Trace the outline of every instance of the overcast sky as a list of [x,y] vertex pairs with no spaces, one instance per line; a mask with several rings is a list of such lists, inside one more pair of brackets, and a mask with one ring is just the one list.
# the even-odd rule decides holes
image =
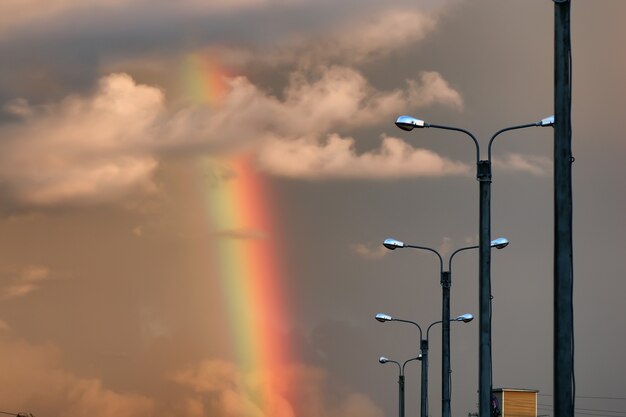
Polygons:
[[[466,136],[441,130],[400,131],[392,123],[399,114],[412,114],[432,123],[462,127],[475,133],[484,147],[490,135],[503,127],[539,121],[553,112],[553,1],[445,0],[204,0],[3,0],[0,10],[0,410],[45,416],[390,417],[397,414],[397,368],[377,363],[381,355],[401,362],[418,355],[418,329],[401,323],[377,323],[372,317],[380,311],[427,326],[441,317],[441,295],[438,264],[434,255],[419,251],[387,251],[379,244],[387,237],[437,249],[447,256],[455,249],[478,243],[478,195],[473,146]],[[626,287],[624,263],[626,224],[624,113],[626,106],[625,1],[572,2],[576,388],[578,415],[626,415],[626,331],[621,315]],[[506,236],[512,244],[492,256],[494,387],[539,389],[540,414],[552,416],[553,129],[533,128],[502,135],[493,149],[492,236]],[[478,322],[452,324],[452,413],[458,417],[477,411],[478,363]],[[478,253],[469,250],[454,257],[451,314],[478,313]],[[441,329],[434,326],[430,333],[429,414],[441,414]],[[419,413],[419,361],[407,365],[407,417]]]

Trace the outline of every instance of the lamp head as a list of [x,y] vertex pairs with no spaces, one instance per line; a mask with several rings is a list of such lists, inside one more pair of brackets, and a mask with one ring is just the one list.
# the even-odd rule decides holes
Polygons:
[[492,240],[490,245],[491,247],[495,247],[497,249],[501,249],[506,247],[509,243],[508,239],[502,237]]
[[382,355],[379,359],[379,363],[384,364],[390,361],[389,360],[389,359],[383,356]]
[[419,353],[419,354],[416,359],[419,361],[422,361],[423,357],[422,353]]
[[376,313],[375,319],[380,322],[384,322],[391,321],[394,319],[392,317],[386,314],[382,313],[378,313],[377,315]]
[[554,115],[552,115],[550,116],[545,118],[538,122],[537,125],[543,127],[549,126],[553,126],[555,122],[555,118]]
[[398,117],[395,123],[397,127],[401,129],[406,131],[410,131],[416,128],[422,128],[427,127],[424,121],[407,115],[403,115]]
[[397,248],[404,248],[405,246],[404,242],[391,238],[387,238],[383,243],[383,246],[390,250],[394,250]]
[[474,317],[473,315],[469,313],[465,313],[465,314],[459,316],[454,319],[456,321],[461,321],[465,323],[472,321]]

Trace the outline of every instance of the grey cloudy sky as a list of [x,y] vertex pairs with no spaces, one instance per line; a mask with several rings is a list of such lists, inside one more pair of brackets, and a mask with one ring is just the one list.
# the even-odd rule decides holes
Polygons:
[[[415,328],[373,321],[375,313],[384,312],[427,325],[440,317],[441,294],[437,261],[429,253],[381,250],[380,241],[389,236],[449,252],[478,240],[478,185],[474,177],[472,144],[462,136],[438,130],[400,131],[392,124],[398,114],[414,114],[433,123],[465,127],[484,141],[501,127],[537,121],[553,113],[553,3],[548,0],[519,2],[490,0],[402,1],[214,0],[69,1],[9,0],[0,5],[0,370],[0,411],[29,411],[38,416],[146,416],[166,413],[183,416],[270,417],[256,390],[263,380],[242,363],[236,335],[220,271],[219,241],[275,245],[284,313],[276,331],[293,352],[286,361],[288,387],[275,388],[272,417],[389,417],[397,414],[396,370],[377,363],[380,355],[403,360],[418,354]],[[583,397],[626,398],[625,328],[620,317],[626,286],[623,262],[626,200],[622,187],[626,176],[624,130],[626,56],[623,52],[625,2],[609,0],[572,2],[576,373],[578,408],[626,411],[626,401]],[[494,386],[540,389],[541,414],[552,415],[552,129],[532,128],[499,137],[494,149],[492,232],[513,242],[492,256]],[[214,190],[245,176],[232,161],[248,154],[252,179],[257,180],[274,226],[219,224]],[[453,416],[476,412],[478,373],[477,322],[452,326]],[[453,264],[452,314],[477,313],[477,253],[463,252]],[[440,414],[440,332],[431,331],[430,415]],[[407,416],[419,413],[419,363],[407,369]],[[234,206],[229,211],[261,212],[261,206]],[[242,252],[228,259],[236,266],[250,262]]]

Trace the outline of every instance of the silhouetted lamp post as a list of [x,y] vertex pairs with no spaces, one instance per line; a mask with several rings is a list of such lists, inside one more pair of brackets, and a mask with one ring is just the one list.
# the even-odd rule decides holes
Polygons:
[[479,182],[479,276],[479,417],[489,417],[492,386],[491,323],[490,308],[491,304],[490,249],[490,225],[491,181],[492,177],[491,168],[491,150],[494,139],[504,132],[532,127],[554,126],[554,116],[547,117],[538,122],[504,128],[496,132],[491,138],[488,144],[488,155],[487,160],[480,160],[480,146],[478,141],[472,133],[464,129],[450,126],[431,124],[411,116],[404,115],[397,118],[395,123],[401,130],[410,131],[416,128],[431,128],[456,131],[463,133],[472,139],[475,145],[476,153],[477,178]]
[[[449,325],[450,317],[450,301],[451,271],[452,261],[455,255],[460,252],[471,249],[478,249],[477,245],[465,247],[458,249],[451,254],[448,260],[448,270],[444,272],[443,258],[439,252],[433,248],[408,244],[392,238],[388,238],[382,243],[386,248],[392,250],[400,248],[411,248],[429,251],[437,255],[439,260],[442,291],[442,417],[451,417],[451,383],[450,350],[450,329]],[[507,246],[510,242],[505,238],[501,237],[491,241],[491,248],[501,249]]]
[[[379,313],[374,317],[377,321],[382,322],[395,321],[413,324],[418,328],[420,336],[421,375],[421,406],[420,417],[428,417],[428,364],[429,332],[433,325],[441,323],[443,321],[437,321],[430,324],[427,329],[426,334],[426,338],[423,338],[423,334],[422,329],[418,323],[409,320],[399,319],[383,313]],[[466,313],[448,321],[462,322],[466,323],[473,320],[473,315]]]
[[404,372],[406,364],[411,361],[417,360],[421,360],[421,354],[420,356],[406,360],[401,366],[399,362],[387,358],[382,355],[379,359],[380,364],[393,363],[397,365],[399,370],[399,377],[398,381],[399,387],[399,417],[405,417],[405,381]]

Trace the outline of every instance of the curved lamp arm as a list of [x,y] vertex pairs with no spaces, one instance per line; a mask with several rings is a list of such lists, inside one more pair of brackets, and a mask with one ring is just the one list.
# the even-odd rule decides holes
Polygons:
[[403,364],[401,367],[400,363],[394,360],[389,359],[383,356],[382,355],[379,359],[379,363],[384,364],[389,363],[393,363],[397,365],[401,376],[402,374],[403,376]]
[[495,133],[491,138],[488,145],[488,161],[491,162],[492,148],[493,143],[496,137],[503,133],[508,131],[522,129],[530,127],[546,127],[553,126],[555,121],[554,116],[550,116],[545,118],[538,122],[509,127],[500,130]]
[[405,370],[405,366],[408,364],[406,363],[417,360],[421,360],[421,356],[417,356],[419,357],[412,358],[405,361],[402,366],[401,371],[401,375],[404,375]]
[[443,271],[443,259],[439,252],[432,248],[423,246],[419,246],[405,243],[394,238],[388,238],[383,241],[383,246],[390,250],[394,250],[400,248],[405,248],[407,247],[415,249],[419,249],[429,251],[433,253],[438,257],[440,265],[440,270]]
[[[490,244],[491,248],[502,249],[506,247],[509,243],[508,239],[502,237],[492,240]],[[448,265],[448,272],[451,272],[452,260],[455,255],[459,252],[472,249],[477,249],[479,248],[478,244],[473,246],[471,246],[460,248],[453,252],[449,258]]]
[[408,320],[400,319],[396,318],[384,313],[378,313],[375,317],[376,321],[383,322],[394,321],[408,323],[415,325],[418,329],[420,334],[420,342],[422,339],[422,329],[418,323]]
[[423,338],[423,335],[421,326],[418,323],[408,320],[394,318],[391,320],[395,321],[413,324],[414,325],[418,328],[420,336],[420,340],[424,339]]
[[407,131],[411,131],[415,128],[434,128],[439,129],[456,131],[461,132],[469,136],[473,141],[475,145],[476,149],[476,162],[480,161],[480,146],[478,141],[474,135],[470,132],[464,129],[448,126],[431,124],[427,123],[423,120],[407,115],[403,115],[398,117],[395,122],[396,126],[403,130]]
[[470,246],[461,248],[454,251],[450,256],[448,262],[448,272],[451,272],[452,261],[454,256],[458,253],[462,251],[473,249],[477,249],[480,247],[477,245],[473,245],[475,246]]
[[472,139],[475,145],[476,151],[476,162],[480,161],[480,146],[478,141],[476,137],[470,132],[464,129],[449,126],[429,124],[426,127],[436,128],[439,129],[456,131],[464,133]]
[[429,332],[432,326],[442,323],[442,321],[440,320],[438,321],[436,321],[430,324],[427,330],[426,340],[428,341],[429,337]]
[[443,269],[443,259],[440,253],[436,250],[432,248],[421,246],[413,245],[409,244],[405,244],[405,247],[409,247],[410,248],[424,250],[429,251],[433,253],[438,257],[440,265],[440,270],[442,273]]

